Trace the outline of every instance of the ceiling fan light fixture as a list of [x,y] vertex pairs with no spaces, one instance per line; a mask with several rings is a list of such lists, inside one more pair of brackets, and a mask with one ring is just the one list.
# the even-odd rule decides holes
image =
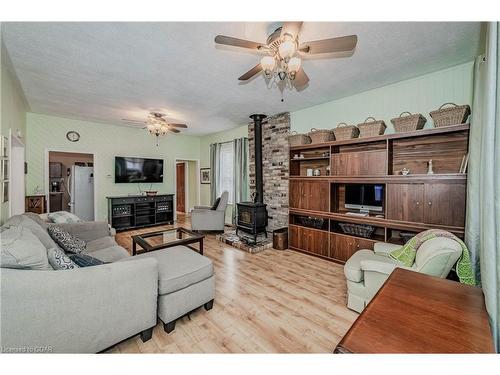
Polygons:
[[295,54],[296,50],[296,43],[290,38],[286,38],[280,45],[278,49],[279,54],[282,59],[286,61],[287,61]]
[[274,70],[276,63],[275,58],[272,56],[264,56],[261,60],[261,65],[263,70],[268,74]]
[[301,59],[297,57],[292,57],[294,58],[291,58],[288,64],[288,70],[294,77],[295,75],[295,73],[300,69],[301,63]]

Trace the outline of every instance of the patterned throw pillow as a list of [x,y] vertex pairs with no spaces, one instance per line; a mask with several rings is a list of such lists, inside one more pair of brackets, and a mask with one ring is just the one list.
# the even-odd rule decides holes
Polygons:
[[57,211],[59,212],[54,212],[47,215],[49,220],[54,223],[70,223],[81,222],[82,220],[75,215],[69,212],[65,211]]
[[77,254],[82,253],[86,248],[86,243],[82,240],[74,236],[65,230],[61,227],[56,225],[52,225],[48,227],[48,233],[61,248],[66,252]]
[[80,267],[86,267],[100,265],[104,264],[105,262],[86,254],[70,254],[69,257],[72,261]]
[[54,270],[66,270],[79,268],[79,266],[72,261],[61,249],[57,248],[51,248],[47,250],[48,259],[50,264]]

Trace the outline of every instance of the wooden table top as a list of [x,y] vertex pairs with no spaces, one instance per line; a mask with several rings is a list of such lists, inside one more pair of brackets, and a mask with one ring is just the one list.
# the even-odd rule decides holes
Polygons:
[[487,312],[485,308],[484,296],[481,289],[452,281],[397,268],[391,275],[355,322],[336,348],[335,353],[495,353]]

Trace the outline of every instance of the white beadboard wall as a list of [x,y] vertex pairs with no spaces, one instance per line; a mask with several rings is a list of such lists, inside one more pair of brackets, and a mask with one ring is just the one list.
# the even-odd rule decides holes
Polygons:
[[394,132],[390,119],[398,116],[402,111],[409,111],[413,113],[422,113],[427,119],[426,127],[432,126],[432,120],[428,113],[446,102],[453,102],[457,104],[468,104],[472,106],[473,76],[473,61],[443,70],[385,86],[297,111],[291,113],[291,129],[301,133],[308,132],[312,127],[324,129],[335,128],[341,121],[350,124],[357,124],[362,122],[369,116],[384,120],[388,128],[385,133]]

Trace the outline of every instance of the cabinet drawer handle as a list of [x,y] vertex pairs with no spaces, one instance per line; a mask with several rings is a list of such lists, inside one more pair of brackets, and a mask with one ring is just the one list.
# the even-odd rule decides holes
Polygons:
[[431,200],[430,202],[429,200],[428,205],[431,206],[432,204]]
[[419,200],[418,202],[417,200],[416,205],[419,206],[420,204]]

